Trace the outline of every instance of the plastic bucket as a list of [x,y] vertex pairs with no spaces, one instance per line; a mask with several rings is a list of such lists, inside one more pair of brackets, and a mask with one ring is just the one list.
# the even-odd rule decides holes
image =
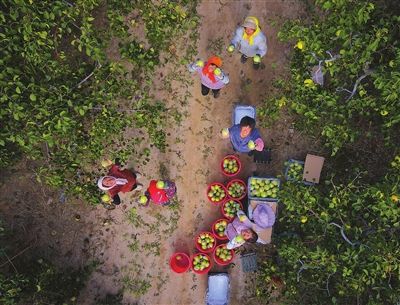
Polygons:
[[[192,269],[194,273],[199,274],[207,274],[210,270],[212,267],[212,261],[209,255],[208,255],[204,253],[197,253],[193,255],[192,255],[190,259],[190,261],[191,269]],[[209,261],[209,266],[206,268],[202,270],[195,270],[194,267],[194,258],[199,255],[202,255],[207,257]]]
[[230,181],[229,181],[226,187],[227,193],[229,188],[233,183],[239,183],[244,186],[245,190],[244,188],[243,194],[239,197],[234,197],[228,194],[230,198],[234,199],[235,200],[240,200],[244,198],[247,194],[247,190],[246,183],[242,180],[238,179],[234,179]]
[[[237,175],[240,171],[242,167],[240,159],[237,156],[233,155],[226,155],[221,162],[220,166],[222,174],[228,177],[233,177]],[[238,170],[234,173],[230,173],[226,172],[224,166],[224,161],[226,160],[236,160],[236,161],[238,165]]]
[[237,200],[233,199],[229,199],[225,201],[221,206],[221,212],[223,216],[229,220],[235,219],[233,218],[237,215],[236,214],[235,212],[235,216],[231,217],[226,214],[225,213],[224,208],[227,202],[229,202],[231,200],[235,202],[239,203],[240,207],[240,210],[243,210],[243,206],[241,202]]
[[184,253],[178,252],[172,255],[170,259],[170,264],[171,270],[177,273],[183,273],[189,270],[189,269],[191,265],[190,259],[188,255]]
[[214,251],[213,254],[213,258],[217,265],[219,265],[224,266],[229,264],[233,261],[235,252],[234,251],[233,249],[229,250],[232,257],[230,260],[224,261],[216,255],[217,249],[220,248],[226,248],[226,244],[222,244],[218,246],[217,246]]
[[[223,203],[228,197],[228,193],[224,185],[220,183],[212,183],[208,185],[206,194],[209,201],[215,205],[217,205]],[[220,186],[225,192],[225,197],[223,198],[219,201],[212,201],[210,196],[208,195],[210,191],[212,186],[216,186],[216,185]]]
[[[217,239],[215,237],[213,233],[204,231],[198,234],[195,239],[195,246],[197,250],[203,253],[212,253],[215,248],[217,243]],[[212,247],[211,248],[203,249],[202,248],[200,244],[198,242],[198,238],[203,234],[207,234],[214,238],[214,242]]]
[[[244,198],[247,194],[247,188],[246,184],[243,180],[239,179],[234,179],[230,181],[229,181],[227,185],[226,184],[226,188],[229,198],[236,200],[240,200]],[[228,190],[231,185],[235,183],[238,183],[244,186],[245,189],[240,197],[234,197],[228,193]]]
[[240,124],[241,119],[246,116],[248,116],[254,119],[256,119],[256,111],[255,107],[246,105],[237,105],[234,109],[232,113],[232,123],[233,125]]
[[212,231],[216,239],[224,241],[224,240],[228,240],[228,237],[226,235],[220,236],[217,232],[215,226],[218,223],[222,221],[226,221],[228,224],[229,222],[226,218],[222,218],[220,219],[219,219],[213,223],[212,227]]

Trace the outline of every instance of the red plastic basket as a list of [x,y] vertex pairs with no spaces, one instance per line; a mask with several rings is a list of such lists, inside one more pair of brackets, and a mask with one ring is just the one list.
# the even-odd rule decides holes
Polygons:
[[[190,261],[191,269],[192,269],[194,273],[199,274],[207,274],[210,270],[212,267],[212,261],[209,255],[208,255],[204,253],[197,253],[193,255],[192,255],[190,259]],[[199,255],[203,255],[207,257],[210,263],[208,267],[202,270],[196,270],[195,271],[193,262],[195,257]]]
[[225,204],[231,200],[235,201],[235,202],[239,203],[241,211],[242,209],[243,211],[243,206],[241,202],[237,200],[233,199],[229,199],[225,201],[221,206],[221,212],[223,216],[229,220],[235,219],[233,218],[236,216],[230,217],[227,215],[226,215],[224,210]]
[[212,224],[212,231],[216,239],[221,240],[228,240],[228,237],[225,235],[221,236],[216,232],[215,225],[221,221],[227,221],[228,224],[229,222],[226,218],[222,218],[217,220]]
[[171,270],[177,273],[183,273],[189,270],[189,269],[191,265],[190,257],[186,254],[185,253],[177,252],[172,255],[170,259],[170,264]]
[[217,246],[214,251],[213,254],[213,258],[217,265],[219,265],[224,266],[229,264],[233,261],[235,252],[234,251],[232,248],[230,251],[232,258],[230,260],[224,261],[218,257],[217,257],[216,253],[218,248],[225,248],[227,244],[222,244],[218,246]]
[[[208,185],[206,194],[209,201],[215,205],[217,205],[224,202],[228,197],[228,193],[224,185],[220,183],[212,183]],[[222,187],[225,192],[225,197],[219,201],[212,201],[208,194],[210,191],[212,186],[216,186],[215,185]]]
[[[247,188],[246,183],[242,180],[238,179],[234,179],[230,181],[229,181],[226,187],[227,193],[229,197],[235,200],[240,200],[244,198],[247,194]],[[236,182],[242,184],[245,188],[242,195],[239,197],[232,197],[234,196],[229,195],[228,190],[231,185]]]
[[[233,177],[237,175],[240,171],[242,167],[240,159],[236,156],[234,155],[226,155],[221,162],[220,167],[223,174],[228,177]],[[234,173],[229,173],[225,171],[224,166],[224,162],[227,158],[228,160],[235,159],[238,164],[238,170]]]
[[[195,246],[197,250],[203,253],[212,253],[212,252],[215,248],[217,243],[217,239],[215,237],[213,233],[204,231],[204,232],[199,233],[195,238]],[[208,234],[214,238],[214,241],[213,246],[214,247],[203,250],[201,246],[197,241],[201,234]]]

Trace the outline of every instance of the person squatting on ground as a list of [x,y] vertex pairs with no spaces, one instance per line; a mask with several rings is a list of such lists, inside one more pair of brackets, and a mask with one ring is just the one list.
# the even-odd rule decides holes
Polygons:
[[218,56],[213,56],[208,59],[205,63],[203,61],[199,60],[189,65],[188,68],[191,73],[196,72],[199,74],[201,81],[201,92],[203,96],[207,96],[211,88],[214,98],[218,97],[220,93],[220,89],[229,83],[229,78],[220,68],[222,65],[222,61]]
[[237,212],[237,215],[233,221],[226,226],[225,234],[230,241],[227,245],[227,249],[233,249],[241,246],[246,242],[254,243],[256,242],[265,244],[266,242],[262,240],[258,237],[258,233],[265,229],[269,228],[273,226],[275,222],[275,214],[272,209],[268,204],[258,204],[253,212],[253,216],[254,222],[250,221],[246,214],[241,210]]
[[107,176],[100,177],[97,184],[100,189],[107,192],[111,198],[113,204],[118,205],[122,202],[118,194],[120,192],[124,193],[129,192],[133,190],[142,190],[142,185],[137,183],[137,180],[142,176],[138,173],[135,173],[130,170],[126,169],[121,169],[120,161],[116,159],[114,164],[109,160],[103,161],[102,164],[105,167],[110,167],[109,171]]
[[229,137],[234,150],[241,153],[251,153],[254,149],[261,152],[264,148],[264,143],[257,128],[255,128],[255,120],[250,117],[246,116],[241,119],[240,124],[233,125],[232,127],[222,129],[221,136],[225,139]]
[[171,204],[171,200],[175,195],[177,190],[174,182],[167,180],[151,180],[149,186],[144,195],[139,196],[139,203],[143,206],[148,206],[150,201],[154,202],[157,205],[167,206],[167,205]]
[[227,249],[233,249],[241,246],[246,242],[255,243],[258,239],[258,235],[253,229],[253,224],[247,217],[243,211],[238,211],[236,216],[232,222],[228,224],[225,230],[225,235],[228,237],[229,241],[227,245]]
[[256,17],[248,16],[244,21],[242,25],[236,29],[235,33],[230,45],[228,47],[228,52],[232,53],[235,48],[242,54],[241,58],[241,62],[245,63],[249,57],[253,57],[253,67],[257,70],[260,66],[261,62],[261,58],[265,56],[267,52],[267,41],[266,36],[262,33],[260,28],[258,19]]

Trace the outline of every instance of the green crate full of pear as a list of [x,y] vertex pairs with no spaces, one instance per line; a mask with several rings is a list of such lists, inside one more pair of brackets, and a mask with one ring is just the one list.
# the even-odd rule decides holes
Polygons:
[[251,177],[249,180],[249,194],[251,198],[257,198],[266,200],[267,199],[271,199],[276,200],[278,197],[279,190],[279,186],[280,184],[278,179],[275,179]]

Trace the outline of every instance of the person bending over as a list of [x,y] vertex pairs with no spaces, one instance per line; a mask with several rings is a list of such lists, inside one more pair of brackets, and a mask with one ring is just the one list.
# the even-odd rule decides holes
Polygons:
[[122,169],[120,164],[119,159],[116,159],[114,164],[112,161],[108,160],[102,162],[104,167],[110,167],[109,171],[107,175],[99,178],[97,184],[100,189],[107,192],[111,198],[113,204],[118,205],[122,202],[118,194],[120,192],[124,193],[129,192],[135,190],[142,190],[142,185],[137,183],[137,180],[142,176],[139,174],[127,169]]
[[151,201],[157,205],[167,206],[171,204],[171,201],[176,194],[177,189],[175,183],[171,181],[167,180],[151,180],[149,186],[146,191],[144,195],[141,195],[138,199],[138,203],[143,206],[147,206]]

